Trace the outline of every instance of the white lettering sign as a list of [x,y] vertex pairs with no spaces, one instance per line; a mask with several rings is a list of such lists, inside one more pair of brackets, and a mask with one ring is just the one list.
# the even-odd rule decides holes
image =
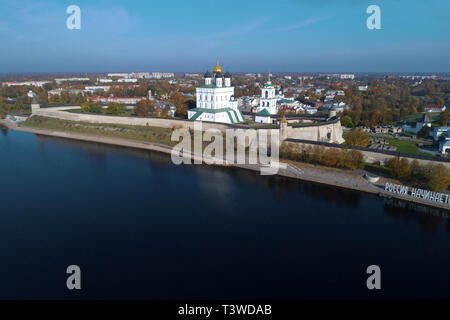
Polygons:
[[450,205],[450,197],[448,194],[430,191],[431,190],[424,190],[417,188],[412,188],[409,194],[409,188],[406,186],[394,184],[387,182],[385,186],[385,191],[397,194],[404,195],[408,195],[412,197],[431,201],[436,202],[448,204]]

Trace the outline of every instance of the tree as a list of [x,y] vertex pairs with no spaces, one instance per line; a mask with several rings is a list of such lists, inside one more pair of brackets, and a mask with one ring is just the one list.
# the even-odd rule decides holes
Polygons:
[[408,160],[405,158],[401,158],[399,162],[399,164],[397,174],[398,178],[402,179],[406,179],[410,178],[411,174],[411,167]]
[[147,117],[155,114],[155,105],[154,101],[146,99],[145,99],[138,101],[134,109],[134,111],[137,116]]
[[81,108],[83,112],[94,113],[102,113],[103,109],[101,105],[97,103],[89,101],[90,102],[85,102],[81,104]]
[[411,176],[417,179],[420,179],[422,175],[422,170],[420,165],[417,159],[414,159],[411,163]]
[[355,146],[366,147],[369,145],[369,134],[367,133],[361,132],[360,128],[356,128],[349,133],[346,138],[346,143],[351,146]]
[[446,110],[440,113],[440,115],[439,122],[440,126],[447,126],[448,118],[449,120],[449,115],[450,111],[448,110]]
[[431,128],[427,125],[426,125],[422,127],[417,134],[417,136],[423,138],[427,138],[429,137]]
[[443,165],[441,164],[437,164],[439,165],[434,166],[431,170],[428,182],[428,187],[432,190],[438,192],[446,191],[447,190],[449,185],[450,185],[450,173],[448,169]]
[[179,115],[186,116],[187,114],[187,106],[184,100],[184,99],[183,95],[180,92],[176,91],[178,92],[173,93],[170,100],[175,106],[176,110],[176,114]]
[[399,168],[400,164],[400,158],[398,157],[394,157],[389,160],[388,165],[391,176],[396,177],[398,177]]
[[353,127],[353,122],[351,117],[347,115],[341,118],[341,124],[346,127]]
[[123,109],[124,109],[127,107],[123,104],[118,103],[114,102],[112,102],[107,105],[106,113],[118,115],[122,113]]
[[360,151],[352,149],[352,150],[349,151],[348,156],[348,160],[346,163],[346,167],[350,169],[362,169],[364,166],[364,159],[362,154]]

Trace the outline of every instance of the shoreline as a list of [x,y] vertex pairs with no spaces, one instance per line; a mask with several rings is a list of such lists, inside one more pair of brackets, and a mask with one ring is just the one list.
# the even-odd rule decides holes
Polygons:
[[[279,176],[341,188],[356,191],[377,195],[381,198],[395,199],[437,209],[450,210],[450,207],[444,203],[433,202],[426,200],[411,197],[385,191],[382,184],[373,184],[362,178],[362,172],[345,172],[337,168],[318,167],[310,164],[294,163],[285,160],[286,168],[280,170],[277,174]],[[0,124],[14,131],[26,132],[38,135],[50,136],[59,138],[112,145],[143,150],[160,152],[170,155],[172,151],[172,147],[158,143],[95,135],[34,128],[28,127],[23,127],[5,120],[0,120]],[[213,164],[214,166],[233,167],[260,172],[261,166],[257,165],[225,164]],[[191,154],[193,160],[197,158],[196,154]],[[307,168],[308,174],[301,170]],[[385,181],[385,179],[380,180]]]

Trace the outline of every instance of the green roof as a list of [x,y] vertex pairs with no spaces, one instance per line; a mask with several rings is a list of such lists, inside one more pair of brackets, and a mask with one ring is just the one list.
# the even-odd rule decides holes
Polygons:
[[[194,108],[188,110],[196,113],[190,118],[190,120],[194,120],[198,119],[201,114],[206,113],[219,113],[226,112],[228,116],[230,121],[232,124],[240,122],[238,114],[238,111],[241,116],[243,120],[244,118],[242,114],[239,110],[237,111],[231,108],[210,109],[206,108]],[[236,121],[234,121],[232,116],[231,114],[232,112],[236,119]]]
[[234,109],[228,108],[211,109],[207,108],[192,108],[194,109],[189,109],[189,111],[199,112],[212,113],[218,113],[231,111]]
[[264,107],[261,111],[256,114],[256,115],[261,116],[269,116],[271,115],[269,111],[265,108]]
[[200,112],[196,112],[196,114],[189,120],[195,120],[204,112],[198,111]]

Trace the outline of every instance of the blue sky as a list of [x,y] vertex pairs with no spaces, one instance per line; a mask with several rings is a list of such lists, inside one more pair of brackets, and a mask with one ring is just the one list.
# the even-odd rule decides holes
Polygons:
[[[233,72],[450,72],[450,0],[384,0],[269,0],[148,0],[144,1],[96,0],[0,0],[0,72],[78,72],[145,71],[200,72],[213,67],[218,56],[224,68]],[[67,30],[66,25],[66,8],[74,3],[81,8],[81,30]],[[371,3],[381,7],[381,30],[368,30],[366,9]]]

